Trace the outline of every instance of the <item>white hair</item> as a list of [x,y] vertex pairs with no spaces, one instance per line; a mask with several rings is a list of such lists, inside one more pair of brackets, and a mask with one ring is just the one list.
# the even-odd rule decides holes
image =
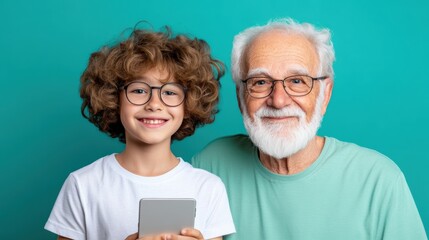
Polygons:
[[[245,74],[242,69],[243,65],[243,54],[255,38],[262,33],[272,30],[284,30],[286,33],[299,34],[307,38],[314,46],[318,54],[320,67],[319,68],[319,75],[328,76],[333,80],[334,71],[333,70],[333,62],[335,58],[334,50],[329,29],[317,29],[312,25],[308,23],[298,23],[290,18],[283,18],[280,19],[269,21],[266,25],[250,27],[241,32],[234,37],[231,59],[231,66],[232,76],[235,83],[241,90],[242,87],[241,80],[244,80]],[[240,91],[241,96],[244,91]]]

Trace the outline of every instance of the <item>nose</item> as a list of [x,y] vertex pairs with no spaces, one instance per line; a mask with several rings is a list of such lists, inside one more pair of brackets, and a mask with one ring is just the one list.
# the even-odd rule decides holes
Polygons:
[[[150,111],[154,111],[162,109],[163,105],[162,101],[160,98],[160,89],[156,88],[152,88],[151,93],[150,99],[149,100],[145,105],[145,109]],[[155,90],[159,91],[157,92],[153,91]]]
[[287,93],[285,89],[282,81],[278,81],[274,82],[273,90],[271,94],[267,100],[267,105],[272,107],[275,108],[280,109],[292,103],[292,99]]

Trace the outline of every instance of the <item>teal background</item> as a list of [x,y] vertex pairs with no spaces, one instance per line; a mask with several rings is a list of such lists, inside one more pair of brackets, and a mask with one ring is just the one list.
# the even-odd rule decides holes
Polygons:
[[[320,133],[375,149],[392,158],[405,174],[427,230],[429,226],[428,155],[429,143],[428,72],[429,2],[425,0],[392,0],[388,1],[366,0],[345,1],[339,0],[270,0],[260,1],[238,0],[199,1],[133,0],[128,1],[88,0],[48,0],[36,1],[2,0],[0,4],[0,48],[1,108],[0,214],[0,239],[20,238],[55,239],[54,235],[42,229],[63,182],[69,173],[109,153],[122,151],[123,145],[101,133],[80,115],[79,77],[86,65],[90,53],[120,37],[121,32],[141,20],[147,20],[157,29],[166,24],[171,26],[175,32],[188,33],[209,41],[214,55],[229,65],[232,38],[236,33],[254,24],[264,24],[269,19],[287,16],[331,29],[337,58],[334,66],[336,74],[334,93]],[[173,144],[173,151],[187,160],[212,139],[225,135],[244,132],[235,97],[235,90],[228,70],[222,81],[220,111],[214,123],[198,130],[193,136]]]

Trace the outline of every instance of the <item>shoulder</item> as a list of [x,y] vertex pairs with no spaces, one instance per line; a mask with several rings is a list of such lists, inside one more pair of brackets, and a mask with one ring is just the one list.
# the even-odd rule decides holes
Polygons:
[[384,173],[384,175],[392,175],[392,177],[396,177],[402,173],[398,166],[395,163],[395,162],[385,155],[375,150],[352,143],[348,142],[341,141],[330,137],[326,137],[327,149],[327,158],[342,162],[346,164],[351,164],[354,169],[360,169],[364,171],[372,170],[371,171],[377,170]]
[[96,160],[90,164],[79,169],[69,174],[69,179],[74,179],[74,181],[90,181],[97,178],[101,177],[109,168],[110,170],[110,165],[114,159],[114,154],[112,154],[100,158]]
[[222,137],[214,140],[207,145],[200,153],[201,154],[224,154],[233,152],[234,153],[238,151],[245,151],[245,150],[253,147],[254,146],[250,139],[247,135],[241,134],[236,134],[238,135],[234,135]]

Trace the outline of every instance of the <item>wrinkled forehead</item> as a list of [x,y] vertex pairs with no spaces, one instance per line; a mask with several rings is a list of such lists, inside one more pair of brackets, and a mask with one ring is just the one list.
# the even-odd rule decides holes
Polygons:
[[292,74],[316,75],[319,69],[319,61],[317,52],[313,45],[308,39],[301,35],[286,33],[284,31],[276,30],[272,30],[272,31],[261,34],[253,40],[246,50],[243,69],[245,76],[253,75],[259,73],[269,74],[270,76],[282,78]]

